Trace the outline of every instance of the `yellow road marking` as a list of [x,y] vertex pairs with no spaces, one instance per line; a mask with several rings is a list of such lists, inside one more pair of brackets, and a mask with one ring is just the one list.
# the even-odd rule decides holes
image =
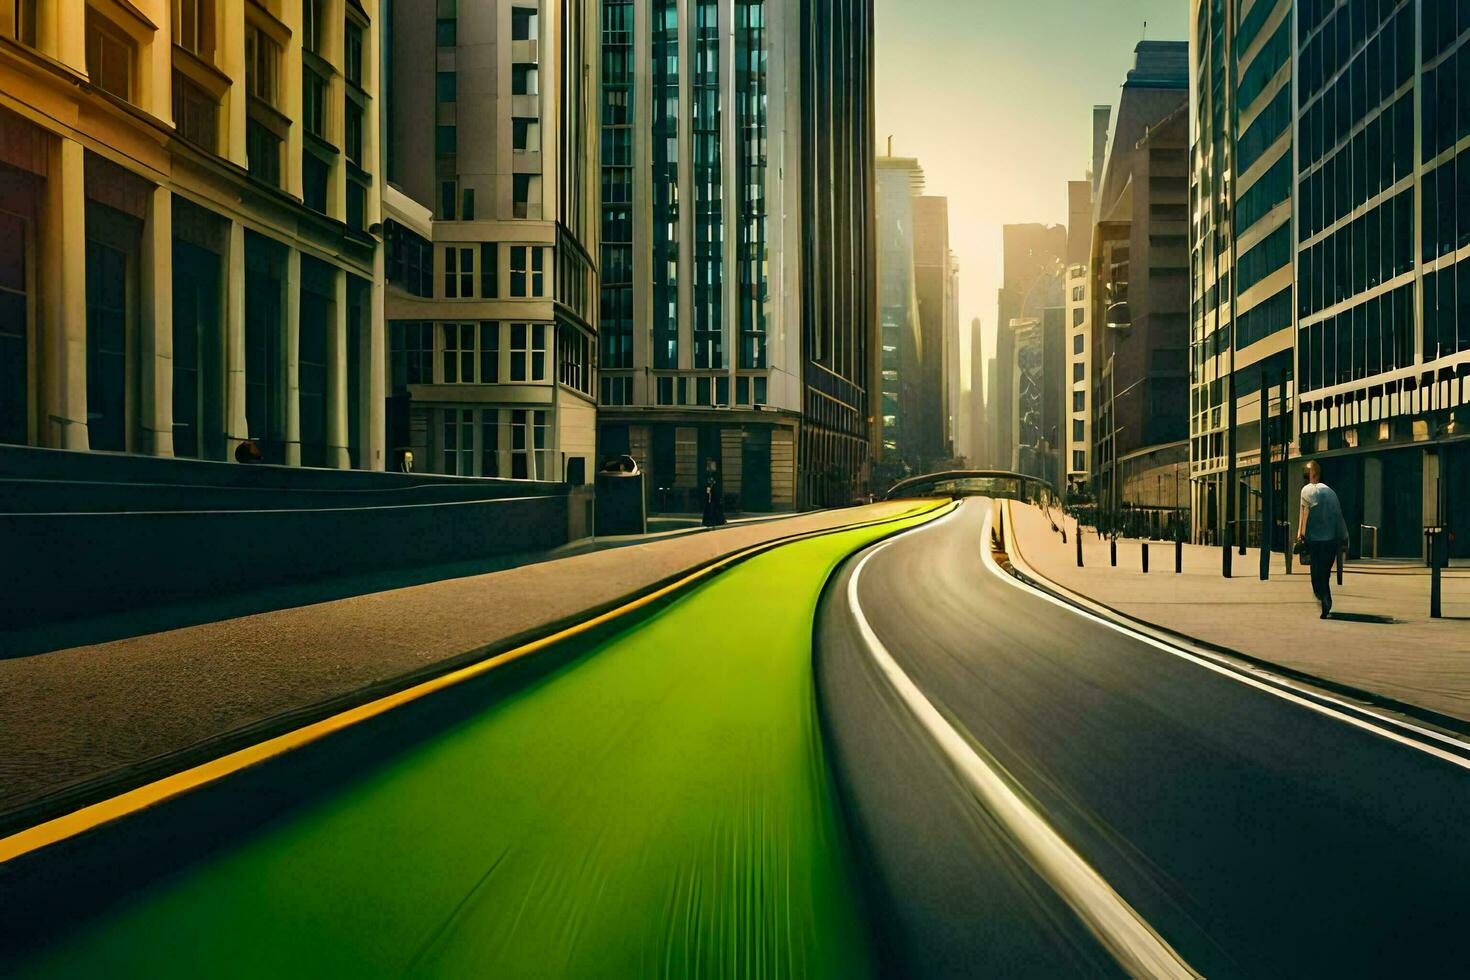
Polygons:
[[796,541],[932,515],[954,505],[949,501],[939,501],[908,509],[895,515],[832,528],[809,531],[752,546],[718,560],[640,598],[542,638],[294,730],[238,750],[0,839],[0,864],[118,820],[320,740],[339,731],[478,676],[634,612],[748,557]]

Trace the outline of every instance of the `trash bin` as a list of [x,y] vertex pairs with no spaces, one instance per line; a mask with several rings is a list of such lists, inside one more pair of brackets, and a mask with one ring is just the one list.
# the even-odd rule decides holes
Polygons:
[[598,536],[644,534],[647,530],[645,487],[645,477],[638,463],[630,456],[623,455],[607,459],[596,476],[596,532]]

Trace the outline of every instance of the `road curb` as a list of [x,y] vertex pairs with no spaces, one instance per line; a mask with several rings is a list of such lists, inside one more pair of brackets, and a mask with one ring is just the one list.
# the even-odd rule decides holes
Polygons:
[[1048,579],[1029,565],[1018,551],[1013,554],[1023,568],[1012,561],[1013,523],[1008,518],[997,561],[1006,572],[1021,581],[1079,609],[1110,618],[1123,625],[1175,646],[1192,647],[1211,653],[1222,659],[1222,664],[1242,672],[1262,672],[1357,702],[1370,712],[1400,716],[1432,727],[1458,740],[1470,742],[1470,721],[1293,668],[1174,630],[1135,616]]
[[940,514],[944,505],[937,502],[926,511],[916,510],[893,516],[855,521],[831,527],[795,532],[752,545],[736,547],[612,599],[409,672],[363,686],[352,691],[294,709],[200,741],[186,747],[119,768],[53,792],[0,814],[0,841],[126,794],[284,735],[405,692],[532,645],[546,643],[570,631],[589,631],[607,624],[596,621],[631,617],[664,601],[671,601],[708,581],[709,577],[777,548],[798,541]]

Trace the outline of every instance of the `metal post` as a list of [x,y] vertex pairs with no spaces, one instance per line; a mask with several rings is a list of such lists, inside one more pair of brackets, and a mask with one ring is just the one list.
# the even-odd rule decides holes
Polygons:
[[1077,567],[1084,568],[1082,541],[1080,526],[1080,517],[1079,517],[1075,535],[1076,549],[1076,559]]
[[1182,549],[1183,543],[1183,531],[1181,527],[1176,527],[1175,554],[1175,574],[1182,574],[1182,563],[1183,553]]
[[1432,557],[1431,566],[1431,585],[1430,618],[1442,618],[1442,589],[1441,570],[1443,562],[1440,542],[1447,539],[1443,528],[1434,528],[1429,530],[1429,539],[1430,553]]
[[[1235,526],[1237,506],[1237,408],[1236,404],[1237,296],[1236,282],[1232,281],[1229,299],[1230,311],[1229,378],[1227,388],[1227,470],[1225,484],[1222,560],[1223,577],[1232,578],[1232,535],[1238,531]],[[1238,120],[1234,102],[1237,82],[1235,59],[1227,56],[1224,60],[1226,64],[1225,110],[1228,159],[1232,168],[1238,159]],[[1228,53],[1236,47],[1234,18],[1226,18],[1225,48]],[[1237,235],[1229,235],[1230,269],[1238,271]],[[1235,179],[1227,182],[1229,192],[1224,213],[1232,216],[1235,212]]]
[[1274,456],[1270,428],[1272,418],[1270,397],[1271,389],[1268,383],[1267,370],[1261,367],[1261,422],[1262,519],[1261,524],[1262,538],[1260,551],[1259,576],[1262,581],[1269,581],[1271,557],[1274,544]]
[[1147,541],[1143,541],[1141,546],[1142,568],[1143,573],[1147,574],[1149,571],[1149,546]]
[[1110,563],[1112,567],[1117,567],[1117,540],[1115,535],[1110,538]]

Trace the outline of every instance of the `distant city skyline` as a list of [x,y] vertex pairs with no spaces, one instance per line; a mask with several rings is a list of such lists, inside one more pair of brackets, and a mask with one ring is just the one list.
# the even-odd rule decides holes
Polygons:
[[[892,135],[894,154],[918,158],[926,173],[927,193],[949,198],[951,246],[960,262],[960,318],[981,318],[988,357],[995,347],[996,296],[1001,277],[1001,228],[1005,223],[1067,223],[1067,180],[1080,178],[1089,167],[1092,105],[1114,104],[1146,22],[1149,40],[1185,40],[1188,5],[1184,0],[1117,0],[1095,3],[1043,0],[1019,4],[963,0],[876,0],[877,48],[877,140],[880,154]],[[966,387],[970,385],[968,338],[961,353]]]

